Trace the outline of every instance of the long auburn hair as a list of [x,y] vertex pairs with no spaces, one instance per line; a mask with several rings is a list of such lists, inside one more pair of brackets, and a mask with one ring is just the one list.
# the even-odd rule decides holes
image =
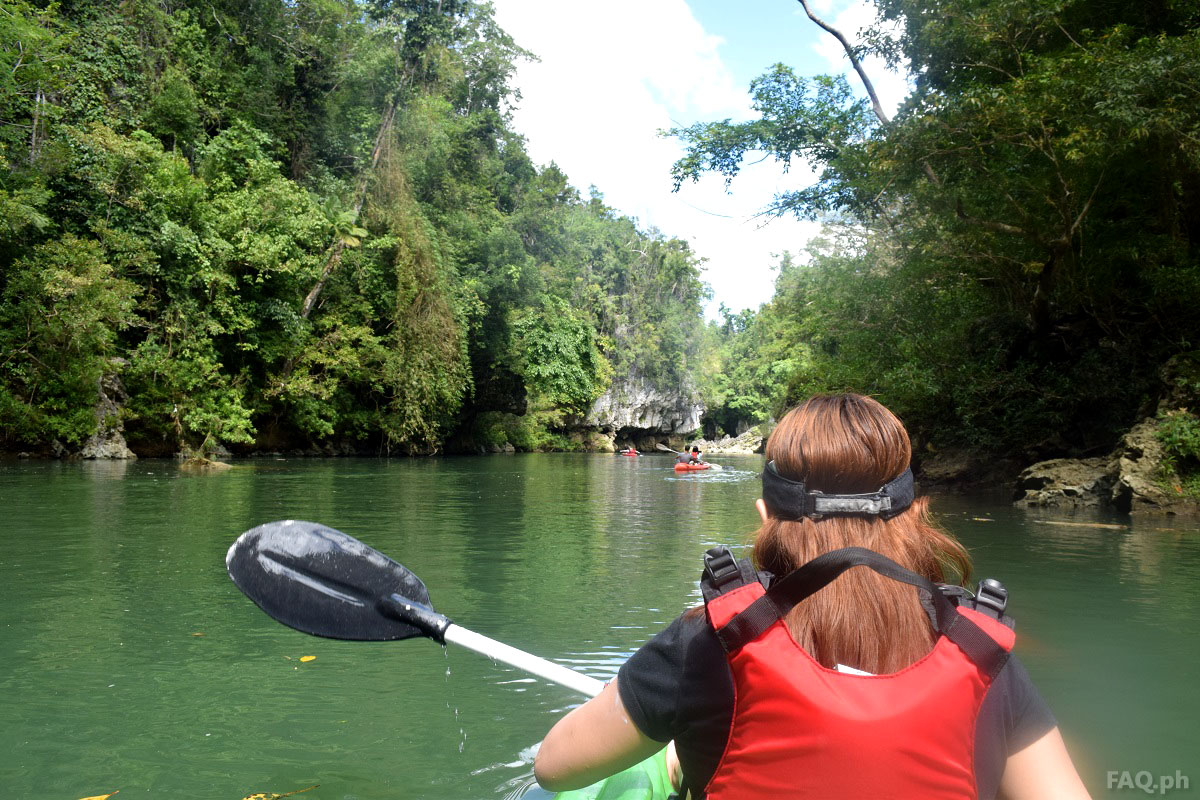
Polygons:
[[[859,493],[875,491],[909,467],[912,446],[902,423],[885,407],[873,399],[855,394],[816,395],[786,414],[771,434],[765,452],[780,474],[827,493]],[[853,568],[791,610],[785,621],[794,639],[823,666],[832,667],[839,663],[877,674],[896,672],[923,657],[933,645],[934,631],[913,587],[882,576],[867,568]],[[861,516],[833,516],[820,519],[782,520],[770,516],[754,535],[753,558],[758,567],[782,576],[824,553],[848,546],[866,547],[935,582],[962,582],[970,575],[970,558],[964,546],[930,521],[926,498],[917,498],[911,507],[891,519]]]

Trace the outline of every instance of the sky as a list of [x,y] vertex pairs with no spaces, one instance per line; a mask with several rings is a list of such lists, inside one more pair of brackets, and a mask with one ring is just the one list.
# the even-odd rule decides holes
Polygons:
[[[716,319],[721,304],[734,311],[757,307],[771,298],[778,255],[787,250],[799,255],[819,227],[816,223],[760,215],[777,193],[806,186],[814,177],[801,162],[786,173],[771,160],[744,166],[727,191],[723,177],[711,174],[673,193],[670,167],[684,152],[680,140],[659,136],[660,130],[729,118],[735,121],[751,119],[749,83],[780,61],[804,75],[844,73],[851,69],[839,43],[809,20],[797,0],[610,0],[600,3],[571,0],[494,0],[496,20],[521,46],[539,58],[519,65],[514,82],[522,96],[513,111],[514,128],[525,136],[530,157],[541,166],[555,161],[584,195],[594,185],[611,208],[638,220],[640,227],[689,241],[696,253],[705,259],[703,278],[714,290],[705,316]],[[851,38],[873,19],[873,6],[861,0],[813,0],[814,12]],[[869,60],[865,66],[889,114],[906,94],[905,80]],[[852,70],[852,87],[864,94]]]

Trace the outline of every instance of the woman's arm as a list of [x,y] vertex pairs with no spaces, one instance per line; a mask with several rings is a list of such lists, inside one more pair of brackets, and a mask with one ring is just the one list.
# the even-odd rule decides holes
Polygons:
[[544,739],[535,758],[534,769],[538,783],[545,789],[556,792],[584,787],[635,764],[654,754],[666,745],[642,734],[628,716],[614,678],[599,694],[558,721]]
[[1059,729],[1055,727],[1035,742],[1007,758],[1000,785],[1000,796],[1006,800],[1090,800],[1090,796],[1083,784],[1067,751]]

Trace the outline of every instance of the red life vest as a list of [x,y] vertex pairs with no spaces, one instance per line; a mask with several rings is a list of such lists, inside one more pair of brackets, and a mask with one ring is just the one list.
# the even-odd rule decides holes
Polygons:
[[[757,579],[724,588],[705,586],[707,617],[726,651],[734,681],[735,703],[730,731],[721,761],[704,790],[708,800],[800,798],[915,800],[974,800],[977,796],[974,762],[975,721],[989,686],[1004,664],[1014,642],[1014,632],[999,621],[972,609],[955,607],[932,583],[863,548],[848,548],[823,555],[766,589]],[[888,576],[919,586],[929,595],[938,638],[929,654],[900,672],[875,676],[854,675],[823,667],[795,642],[782,619],[793,606],[852,566],[866,565]],[[744,579],[748,565],[737,567]]]

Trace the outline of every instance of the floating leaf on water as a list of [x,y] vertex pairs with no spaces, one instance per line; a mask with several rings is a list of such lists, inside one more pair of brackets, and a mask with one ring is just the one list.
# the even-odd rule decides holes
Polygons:
[[241,800],[275,800],[308,791],[319,787],[319,783],[305,788],[285,793],[256,793],[247,796]]
[[991,518],[975,517],[970,518],[974,521],[983,522],[992,522],[995,520]]
[[202,632],[193,632],[190,636],[197,637],[203,637],[205,634]]
[[113,792],[106,794],[86,797],[79,800],[104,800],[111,797],[119,792],[121,790],[114,790]]
[[300,658],[300,662],[309,662],[315,660],[317,656],[309,655],[308,656],[304,656]]

